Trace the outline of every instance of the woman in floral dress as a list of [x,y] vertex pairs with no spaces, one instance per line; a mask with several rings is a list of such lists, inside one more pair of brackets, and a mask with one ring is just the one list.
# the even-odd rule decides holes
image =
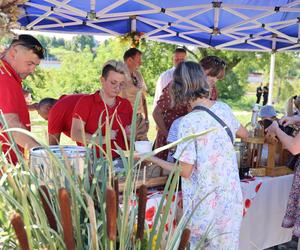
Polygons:
[[[179,138],[181,138],[213,128],[216,129],[195,139],[178,145],[174,157],[179,160],[179,165],[181,166],[183,205],[184,212],[188,215],[195,211],[188,226],[191,230],[190,249],[197,249],[198,243],[204,238],[206,233],[209,233],[203,249],[222,250],[231,250],[238,249],[239,245],[239,234],[242,217],[243,206],[241,189],[239,179],[237,161],[235,151],[231,139],[221,124],[207,112],[195,109],[198,106],[204,106],[222,119],[231,131],[233,136],[246,137],[248,132],[238,121],[234,116],[229,106],[222,102],[210,100],[209,95],[209,86],[205,75],[200,65],[193,62],[183,62],[176,67],[174,74],[174,81],[172,84],[172,93],[173,101],[177,103],[187,101],[194,110],[182,118],[179,125]],[[156,157],[151,157],[150,160],[168,171],[173,169],[175,165],[162,160]],[[201,201],[208,193],[210,195]]]

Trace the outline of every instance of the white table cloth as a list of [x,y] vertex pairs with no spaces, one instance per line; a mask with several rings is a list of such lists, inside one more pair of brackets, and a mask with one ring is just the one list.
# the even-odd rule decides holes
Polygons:
[[281,226],[282,221],[285,211],[293,179],[293,175],[286,175],[288,176],[272,177],[268,177],[256,178],[255,181],[247,183],[241,183],[244,194],[248,192],[250,196],[258,182],[262,183],[259,191],[254,198],[243,219],[240,236],[240,250],[259,250],[267,248],[290,241],[292,236],[292,230],[283,228]]

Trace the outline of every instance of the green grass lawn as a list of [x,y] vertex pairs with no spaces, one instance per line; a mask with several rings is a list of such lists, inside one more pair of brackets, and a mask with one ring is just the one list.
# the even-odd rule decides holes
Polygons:
[[[238,120],[245,126],[250,120],[251,116],[251,108],[255,100],[252,98],[245,98],[238,102],[226,101],[232,108]],[[32,131],[42,142],[46,143],[47,139],[47,122],[40,117],[34,110],[30,114],[32,125]],[[147,101],[148,103],[148,108],[150,128],[148,133],[148,137],[150,141],[154,141],[156,134],[156,128],[154,120],[152,116],[153,108],[153,97],[148,97]],[[61,145],[76,145],[71,139],[66,136],[62,134],[61,139]]]

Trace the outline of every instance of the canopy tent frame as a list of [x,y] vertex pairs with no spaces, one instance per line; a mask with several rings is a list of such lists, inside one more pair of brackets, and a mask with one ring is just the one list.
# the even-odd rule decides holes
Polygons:
[[[263,39],[267,41],[276,36],[276,42],[286,43],[287,46],[275,49],[279,51],[287,50],[286,47],[290,49],[300,49],[300,17],[295,18],[287,20],[263,22],[264,18],[281,13],[296,13],[300,16],[300,8],[294,7],[300,5],[300,0],[294,1],[281,6],[272,6],[223,3],[217,1],[209,3],[175,7],[164,8],[149,1],[141,0],[130,1],[128,0],[118,0],[100,10],[96,11],[96,0],[91,0],[88,11],[82,10],[71,5],[72,0],[57,1],[59,0],[44,0],[39,3],[33,1],[25,2],[23,6],[25,9],[29,7],[46,12],[35,19],[26,23],[22,22],[22,18],[28,17],[32,18],[32,15],[26,14],[21,17],[21,29],[27,30],[52,31],[56,28],[61,28],[71,26],[88,26],[95,29],[88,34],[108,35],[117,36],[126,34],[105,28],[100,24],[123,20],[130,20],[133,16],[138,21],[152,27],[150,31],[144,32],[144,37],[148,39],[166,42],[166,38],[177,37],[183,38],[180,44],[201,46],[206,48],[243,50],[272,52],[272,48],[262,45],[256,42]],[[199,41],[191,35],[204,33],[209,34],[214,37],[221,35],[226,36],[229,41],[217,45],[211,44],[211,39],[207,41]],[[241,21],[225,27],[220,27],[221,15],[222,11],[241,19]],[[210,12],[213,11],[213,27],[208,27],[193,20]],[[140,4],[145,9],[119,12],[114,10],[129,2]],[[298,33],[297,37],[286,34],[280,30],[298,24]],[[43,24],[44,19],[49,19],[52,14],[68,21],[62,22],[57,21],[50,24]],[[176,21],[163,21],[150,16],[154,14],[162,15],[167,19]],[[263,12],[253,16],[246,15],[243,10],[259,11]],[[240,45],[245,43],[252,45],[252,48],[235,47],[231,48],[234,45]],[[250,31],[259,28],[263,28],[261,32],[255,34]],[[186,16],[179,14],[183,11],[188,11],[191,13]],[[180,30],[175,33],[174,29]],[[159,34],[163,31],[166,34]],[[142,32],[142,30],[136,30]]]
[[142,33],[146,39],[177,44],[224,50],[251,51],[261,51],[270,53],[271,57],[270,65],[269,94],[268,104],[272,104],[272,99],[276,53],[289,50],[293,51],[300,50],[300,0],[282,0],[266,1],[254,0],[250,1],[242,0],[205,1],[188,0],[184,1],[160,0],[104,0],[100,1],[92,0],[88,1],[72,0],[31,0],[21,5],[25,12],[20,18],[20,29],[27,30],[101,35],[122,36],[132,32]]

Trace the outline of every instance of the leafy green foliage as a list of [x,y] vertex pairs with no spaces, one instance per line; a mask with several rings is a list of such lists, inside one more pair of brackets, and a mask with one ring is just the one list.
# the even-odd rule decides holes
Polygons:
[[172,56],[173,52],[177,46],[169,44],[152,41],[148,41],[141,44],[140,48],[143,53],[143,64],[141,68],[142,73],[148,88],[148,92],[150,95],[154,95],[155,91],[156,82],[161,73],[172,67]]
[[[33,95],[36,100],[48,96],[53,97],[57,97],[62,94],[66,94],[78,92],[90,93],[99,88],[99,77],[102,66],[106,61],[112,59],[123,60],[123,54],[130,47],[130,43],[118,38],[111,38],[101,43],[96,48],[96,43],[93,37],[82,35],[76,36],[70,41],[38,35],[38,38],[47,50],[47,56],[51,58],[58,58],[61,63],[61,68],[57,69],[39,69],[33,77],[25,81],[26,88],[33,90]],[[229,51],[187,47],[189,52],[188,56],[189,60],[194,60],[199,61],[204,57],[208,55],[215,55],[224,59],[227,63],[227,74],[226,78],[218,83],[219,95],[223,100],[233,100],[237,101],[244,95],[248,88],[247,78],[250,72],[258,72],[263,74],[265,79],[264,83],[268,83],[270,63],[270,53]],[[160,74],[172,66],[172,53],[177,46],[175,45],[151,41],[147,41],[141,40],[139,49],[143,52],[141,71],[144,77],[148,90],[149,95],[154,95],[156,82]],[[276,59],[274,91],[274,100],[277,102],[282,102],[292,95],[296,94],[300,86],[298,80],[300,72],[299,70],[300,66],[298,55],[300,53],[292,52],[276,53]],[[7,39],[2,39],[1,44],[7,45],[10,41]]]
[[79,52],[83,51],[87,48],[90,50],[95,47],[96,44],[95,41],[94,37],[90,35],[78,35],[74,37],[73,37],[72,41],[68,44],[70,46],[71,50]]
[[57,98],[63,94],[80,93],[91,93],[98,89],[100,85],[99,80],[99,69],[94,62],[94,56],[91,51],[87,48],[81,54],[73,51],[65,51],[62,49],[56,49],[55,51],[61,62],[61,69],[38,69],[35,74],[24,81],[26,86],[27,86],[33,90],[33,95],[36,100],[46,97],[50,97]]
[[[297,92],[300,86],[299,80],[300,70],[299,53],[293,52],[287,52],[285,53],[277,53],[275,56],[275,78],[274,87],[273,100],[277,102],[282,102],[288,99],[289,97],[299,93]],[[263,72],[265,72],[265,79],[268,79],[269,74],[270,70],[267,60],[270,60],[270,54],[263,54],[261,60],[266,62],[262,66]]]
[[237,74],[236,74],[232,71],[230,71],[223,80],[217,82],[217,84],[218,94],[219,98],[227,100],[229,99],[236,100],[240,99],[244,94],[245,92],[243,86],[239,80]]
[[111,38],[101,43],[96,50],[96,54],[95,63],[99,70],[99,74],[103,64],[107,61],[112,59],[119,60],[123,61],[123,55],[125,51],[129,48],[129,44],[125,43],[120,43],[119,39],[117,39]]

